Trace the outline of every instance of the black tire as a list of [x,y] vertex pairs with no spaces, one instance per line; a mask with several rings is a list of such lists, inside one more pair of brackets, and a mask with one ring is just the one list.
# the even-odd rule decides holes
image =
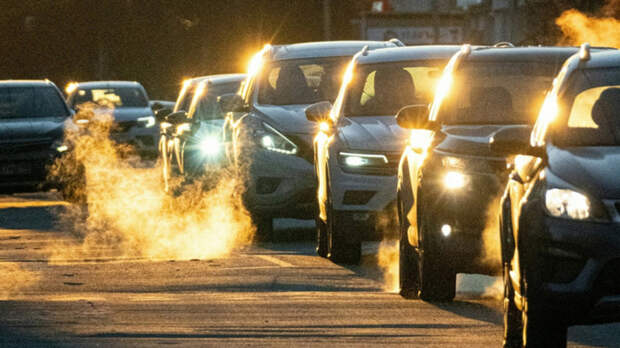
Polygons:
[[335,211],[330,206],[328,209],[327,229],[328,243],[328,257],[332,262],[342,264],[359,264],[361,260],[361,240],[359,231],[355,231],[352,219],[346,213]]
[[398,213],[400,230],[399,251],[399,277],[400,295],[405,298],[417,298],[418,280],[418,276],[419,272],[414,257],[414,251],[408,240],[408,230],[409,224],[406,215],[406,208],[404,207],[403,200],[399,198],[398,201]]
[[503,343],[503,348],[521,348],[523,345],[522,332],[523,334],[522,316],[514,301],[514,291],[509,274],[509,264],[505,263],[503,267],[504,296],[503,303],[503,322],[504,326]]
[[417,254],[419,278],[418,287],[418,295],[422,300],[427,301],[447,302],[454,300],[456,289],[456,274],[449,263],[450,255],[443,254],[439,243],[432,232],[435,225],[431,217],[423,213],[419,218],[421,238],[419,250]]
[[565,348],[567,344],[567,325],[563,323],[557,315],[554,315],[554,311],[548,308],[542,303],[538,303],[534,301],[528,301],[525,307],[527,310],[522,311],[523,333],[523,347],[530,348],[548,347],[551,348]]
[[318,208],[315,214],[315,219],[317,235],[316,246],[316,251],[319,256],[323,257],[327,257],[328,253],[328,246],[327,225],[319,216]]
[[255,241],[258,242],[268,242],[273,241],[273,217],[269,216],[254,215],[252,219],[254,223],[256,228]]

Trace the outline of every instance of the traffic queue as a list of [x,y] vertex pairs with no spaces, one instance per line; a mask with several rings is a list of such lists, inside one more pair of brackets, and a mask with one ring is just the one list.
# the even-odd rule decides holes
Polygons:
[[[593,47],[517,47],[505,42],[490,46],[405,46],[399,41],[338,41],[266,46],[253,57],[246,73],[197,77],[184,82],[173,108],[163,107],[153,113],[148,107],[148,98],[139,84],[115,82],[78,83],[67,88],[69,105],[59,101],[60,91],[50,82],[0,81],[0,117],[11,118],[11,134],[24,136],[3,137],[2,161],[12,163],[0,172],[3,184],[28,176],[20,162],[41,163],[41,155],[31,156],[20,150],[33,140],[15,120],[41,119],[85,121],[78,118],[80,103],[103,100],[116,106],[114,116],[121,130],[115,137],[135,144],[147,155],[156,147],[162,172],[162,189],[173,194],[195,178],[220,175],[225,168],[243,181],[242,199],[253,220],[260,240],[272,239],[273,219],[287,217],[316,220],[316,252],[336,263],[360,263],[362,241],[376,230],[378,215],[389,215],[398,228],[400,293],[403,297],[434,301],[452,301],[456,294],[456,273],[483,273],[503,276],[504,347],[565,347],[568,326],[620,321],[620,77],[620,51]],[[68,150],[57,128],[37,131],[39,147],[50,159]],[[480,263],[487,247],[483,233],[489,229],[490,211],[499,219],[492,229],[500,251],[497,259]],[[24,105],[39,105],[27,113]],[[33,165],[28,173],[42,174]]]

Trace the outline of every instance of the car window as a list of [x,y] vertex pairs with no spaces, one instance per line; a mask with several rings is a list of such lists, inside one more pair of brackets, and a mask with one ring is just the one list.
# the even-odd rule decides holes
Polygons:
[[220,95],[238,92],[240,86],[240,82],[233,82],[231,83],[225,83],[214,85],[210,84],[205,88],[204,93],[200,96],[196,96],[193,107],[189,106],[191,111],[189,117],[197,120],[202,120],[225,119],[225,114],[222,110],[217,100]]
[[114,88],[102,88],[82,89],[78,89],[74,98],[73,104],[76,105],[91,102],[101,105],[105,105],[114,106],[115,108],[134,107],[148,107],[148,101],[142,89],[133,87],[116,87]]
[[545,93],[552,85],[552,81],[561,66],[554,64],[527,62],[501,61],[503,62],[466,62],[453,74],[453,81],[448,94],[442,102],[439,109],[438,120],[445,124],[533,124],[536,120],[538,112],[544,100]]
[[441,72],[446,61],[419,61],[358,65],[347,92],[347,97],[345,116],[365,116],[394,115],[404,106],[416,104],[427,104],[431,101],[436,84],[441,76]]
[[560,109],[560,113],[554,127],[554,142],[561,146],[608,146],[620,144],[620,102],[620,68],[608,68],[606,69],[590,69],[576,72],[573,78],[570,82],[572,87],[567,92],[565,97],[559,103],[566,106]]
[[30,118],[53,117],[64,117],[68,116],[68,111],[62,98],[55,88],[46,86],[44,87],[0,87],[0,118]]
[[280,105],[311,104],[320,101],[328,100],[333,102],[337,96],[345,66],[350,58],[337,57],[339,58],[322,58],[276,61],[264,66],[259,78],[259,83],[258,104]]

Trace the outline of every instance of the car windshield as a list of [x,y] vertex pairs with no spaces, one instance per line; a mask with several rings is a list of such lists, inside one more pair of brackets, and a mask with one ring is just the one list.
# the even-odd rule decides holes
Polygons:
[[142,89],[134,87],[115,87],[111,88],[103,88],[79,89],[76,93],[73,103],[74,106],[84,103],[91,102],[105,106],[112,106],[116,108],[137,107],[148,107],[148,101]]
[[321,58],[275,61],[265,66],[259,78],[258,104],[279,105],[311,104],[327,100],[333,102],[337,96],[346,64],[350,61],[350,57]]
[[194,107],[190,107],[191,112],[189,116],[198,120],[202,120],[225,119],[225,114],[221,109],[217,100],[219,96],[226,94],[234,93],[238,91],[240,86],[240,81],[237,82],[225,83],[214,85],[208,84],[205,93],[196,100]]
[[603,68],[580,70],[574,74],[570,83],[571,87],[560,101],[560,105],[566,106],[560,108],[560,114],[554,125],[554,142],[561,146],[616,146],[620,144],[620,68]]
[[453,74],[453,81],[448,94],[441,103],[437,118],[442,124],[534,124],[541,105],[544,100],[545,93],[552,85],[553,79],[561,66],[556,64],[517,61],[487,62],[474,61],[465,63]]
[[68,111],[60,94],[52,87],[44,86],[46,87],[0,87],[0,118],[31,118],[54,117],[64,117],[68,116]]
[[364,116],[394,116],[403,106],[418,104],[427,104],[431,102],[436,84],[441,75],[442,70],[447,61],[424,61],[398,62],[360,65],[356,67],[354,76],[348,88],[344,113],[347,117]]

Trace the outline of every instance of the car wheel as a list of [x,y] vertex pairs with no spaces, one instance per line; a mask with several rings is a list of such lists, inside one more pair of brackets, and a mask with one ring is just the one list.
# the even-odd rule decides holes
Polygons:
[[269,242],[273,240],[273,218],[270,216],[263,216],[255,215],[252,219],[255,225],[256,229],[255,237],[255,241],[260,242]]
[[456,284],[456,274],[446,260],[451,256],[442,254],[440,247],[435,237],[432,233],[434,224],[432,218],[423,213],[420,217],[420,232],[422,236],[420,243],[420,249],[417,254],[419,278],[418,287],[418,296],[425,301],[451,301],[455,298]]
[[335,263],[348,264],[359,264],[361,257],[361,240],[358,231],[352,230],[352,220],[346,213],[335,211],[330,206],[328,209],[327,230],[328,240],[328,258]]
[[417,263],[415,262],[413,249],[409,243],[407,234],[409,225],[406,215],[406,211],[401,199],[399,197],[398,210],[400,231],[399,250],[399,277],[400,293],[403,298],[413,298],[417,297],[418,275]]
[[317,233],[316,250],[317,254],[322,257],[327,257],[328,253],[328,245],[327,230],[327,226],[325,222],[320,218],[318,208],[315,216],[316,229]]
[[504,325],[503,348],[521,348],[523,344],[522,335],[522,329],[523,331],[521,314],[514,302],[514,289],[513,289],[509,274],[509,264],[505,263],[503,267],[504,296],[503,303],[503,321]]
[[561,322],[559,317],[555,315],[553,311],[545,308],[544,304],[529,300],[522,312],[522,318],[523,328],[522,333],[523,347],[542,347],[565,348],[567,344],[567,325]]

